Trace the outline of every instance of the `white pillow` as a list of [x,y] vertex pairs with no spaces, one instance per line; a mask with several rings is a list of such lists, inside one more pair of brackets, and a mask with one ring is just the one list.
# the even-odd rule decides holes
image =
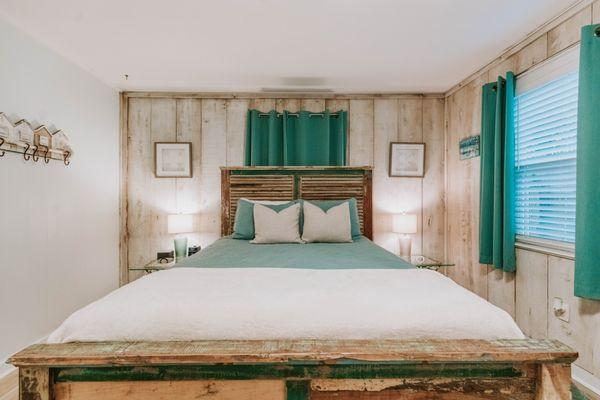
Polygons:
[[352,242],[349,202],[345,202],[339,205],[329,208],[326,213],[319,207],[307,201],[303,201],[303,206],[304,218],[302,240],[306,242],[330,242],[334,243],[345,242]]
[[300,237],[299,228],[300,204],[296,203],[278,212],[270,208],[260,204],[255,204],[253,211],[254,218],[255,238],[249,242],[259,244],[278,243],[303,243]]

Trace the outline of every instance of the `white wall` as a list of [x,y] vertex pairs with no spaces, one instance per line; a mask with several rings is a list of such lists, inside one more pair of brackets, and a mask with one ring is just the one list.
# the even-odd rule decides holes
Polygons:
[[3,364],[4,359],[21,348],[45,336],[73,311],[118,287],[119,160],[118,93],[4,21],[0,19],[0,111],[42,124],[52,124],[68,133],[75,154],[69,167],[52,160],[50,164],[27,162],[18,155],[8,153],[0,159],[0,377],[12,368]]

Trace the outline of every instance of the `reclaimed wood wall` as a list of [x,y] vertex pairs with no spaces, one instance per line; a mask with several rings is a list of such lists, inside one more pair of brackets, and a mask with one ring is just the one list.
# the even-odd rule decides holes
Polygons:
[[[460,284],[505,310],[514,318],[525,333],[536,338],[548,337],[558,339],[578,350],[581,355],[576,364],[600,377],[600,302],[583,300],[573,296],[573,276],[574,264],[572,260],[520,249],[517,252],[517,274],[502,272],[478,263],[479,185],[480,173],[479,158],[461,161],[459,157],[458,144],[462,138],[480,134],[481,116],[481,87],[484,83],[495,81],[498,76],[512,70],[518,75],[579,42],[581,26],[600,22],[600,0],[594,3],[584,2],[558,19],[550,22],[523,42],[515,46],[489,65],[462,82],[447,93],[446,102],[447,169],[446,174],[447,222],[446,241],[447,257],[456,263],[456,267],[448,269],[448,275]],[[561,297],[570,307],[570,322],[564,322],[555,317],[552,308],[554,297]]]
[[[220,236],[220,166],[242,166],[243,159],[246,111],[251,108],[267,111],[271,109],[297,111],[302,109],[313,111],[348,109],[349,127],[348,153],[350,166],[373,166],[373,219],[374,241],[392,251],[397,251],[396,235],[392,234],[389,214],[404,211],[419,215],[419,231],[414,237],[413,252],[444,258],[444,96],[398,95],[383,95],[331,96],[327,98],[267,98],[249,95],[224,95],[220,96],[179,94],[125,93],[122,100],[122,158],[123,170],[121,276],[122,284],[140,275],[134,273],[128,274],[127,266],[140,266],[152,260],[157,251],[172,249],[172,236],[167,233],[167,214],[179,212],[200,214],[198,233],[190,236],[190,243],[210,244]],[[153,143],[158,141],[191,141],[193,154],[193,179],[155,179],[153,172]],[[393,141],[426,143],[426,165],[424,178],[388,178],[389,143]]]

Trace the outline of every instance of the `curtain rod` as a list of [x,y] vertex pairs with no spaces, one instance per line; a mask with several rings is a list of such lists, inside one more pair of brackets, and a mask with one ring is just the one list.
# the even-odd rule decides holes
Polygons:
[[[317,116],[324,117],[324,113],[311,113],[310,112],[309,117]],[[269,116],[271,114],[267,113],[259,113],[258,116],[261,117]],[[298,113],[289,113],[286,115],[291,116],[299,117],[300,114]],[[339,116],[339,113],[335,112],[337,113],[331,113],[328,115],[333,116]],[[277,117],[279,117],[283,115],[283,113],[277,113]]]

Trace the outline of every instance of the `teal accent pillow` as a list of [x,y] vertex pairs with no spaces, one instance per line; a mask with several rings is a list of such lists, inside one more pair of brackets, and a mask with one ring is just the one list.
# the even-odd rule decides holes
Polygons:
[[[253,213],[254,207],[254,203],[243,199],[239,199],[237,205],[232,237],[234,239],[251,240],[255,238],[254,221],[254,217]],[[298,202],[297,199],[280,205],[266,204],[262,204],[278,212]]]
[[[332,207],[339,205],[345,202],[349,202],[350,218],[352,240],[358,240],[362,236],[360,227],[360,223],[357,205],[357,202],[355,198],[348,198],[350,199],[338,200],[304,200],[309,202],[317,206],[326,212]],[[303,223],[302,215],[301,216],[301,227]]]

